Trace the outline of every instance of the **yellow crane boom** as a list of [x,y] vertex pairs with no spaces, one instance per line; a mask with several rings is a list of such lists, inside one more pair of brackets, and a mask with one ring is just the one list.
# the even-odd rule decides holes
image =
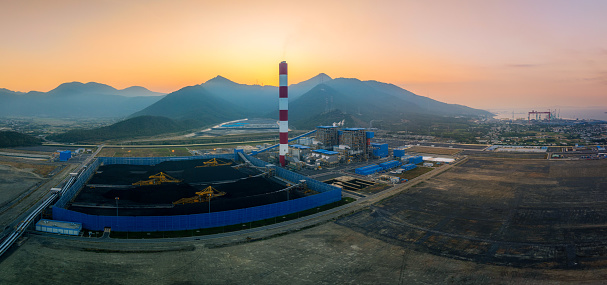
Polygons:
[[208,187],[202,190],[203,191],[196,192],[197,196],[194,197],[182,198],[172,203],[176,205],[179,204],[184,204],[195,203],[206,202],[210,201],[212,198],[222,196],[226,194],[225,192],[219,191],[211,186],[208,186]]
[[159,185],[163,183],[177,183],[182,182],[182,180],[178,180],[163,172],[159,172],[159,173],[149,176],[150,180],[144,180],[133,183],[132,185],[140,186],[153,185]]
[[218,160],[215,158],[212,159],[203,163],[204,164],[200,166],[196,166],[196,168],[204,167],[208,167],[223,166],[229,165],[233,164],[230,162],[226,162],[219,160]]

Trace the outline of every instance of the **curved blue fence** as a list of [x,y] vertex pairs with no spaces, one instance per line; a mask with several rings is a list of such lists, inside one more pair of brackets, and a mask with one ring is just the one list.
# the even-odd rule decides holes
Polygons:
[[[131,158],[98,158],[85,173],[81,175],[73,186],[69,188],[65,195],[53,206],[52,211],[54,220],[77,222],[82,223],[85,229],[102,231],[105,227],[110,227],[116,231],[129,231],[133,232],[154,231],[174,231],[226,226],[266,219],[289,214],[321,206],[341,200],[341,189],[281,168],[276,168],[276,174],[280,177],[296,183],[300,180],[306,180],[307,186],[311,189],[321,193],[318,194],[283,202],[242,209],[219,212],[187,215],[165,216],[104,216],[90,215],[65,209],[65,205],[69,202],[90,177],[100,163],[109,164],[126,164],[149,165],[171,160],[200,159],[212,158],[237,159],[233,153],[225,155],[181,157]],[[248,156],[247,157],[254,165],[262,167],[269,164],[256,158]]]

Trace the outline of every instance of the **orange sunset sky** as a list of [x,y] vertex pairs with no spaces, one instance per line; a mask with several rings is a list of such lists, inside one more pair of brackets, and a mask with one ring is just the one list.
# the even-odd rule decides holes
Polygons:
[[220,74],[238,83],[278,85],[278,63],[285,59],[289,64],[289,83],[296,83],[323,72],[332,77],[349,77],[393,83],[418,94],[449,103],[457,103],[479,108],[542,106],[607,106],[607,0],[560,1],[556,0],[367,1],[108,1],[44,1],[3,1],[0,10],[0,87],[15,91],[49,91],[64,82],[101,82],[120,89],[136,85],[155,91],[168,93],[189,85],[200,84]]

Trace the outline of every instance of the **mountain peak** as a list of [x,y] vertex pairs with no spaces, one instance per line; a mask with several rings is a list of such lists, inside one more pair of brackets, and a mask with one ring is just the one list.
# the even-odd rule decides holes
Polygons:
[[140,86],[133,86],[120,90],[123,91],[144,91],[151,92],[150,90],[144,87]]
[[332,80],[332,78],[326,74],[324,73],[319,73],[319,74],[311,78],[311,79],[320,80]]
[[220,75],[217,75],[217,76],[211,79],[206,82],[205,83],[205,84],[209,83],[213,83],[215,84],[220,83],[227,84],[225,83],[234,84],[236,83]]
[[85,85],[81,82],[76,81],[72,82],[68,82],[60,84],[59,86],[54,89],[57,89],[66,88],[80,86]]
[[147,96],[153,96],[166,95],[165,93],[157,92],[152,91],[144,87],[140,86],[133,86],[120,90],[119,91],[119,95],[124,96],[130,97]]
[[319,84],[327,82],[332,80],[332,78],[326,74],[324,73],[319,73],[319,74],[311,78],[301,82],[300,82],[295,85],[305,86],[309,86],[310,88]]
[[108,85],[94,82],[89,82],[85,84],[80,82],[69,82],[67,83],[63,83],[54,89],[48,92],[51,93],[63,93],[68,92],[72,93],[77,92],[75,93],[88,92],[114,92],[118,90]]

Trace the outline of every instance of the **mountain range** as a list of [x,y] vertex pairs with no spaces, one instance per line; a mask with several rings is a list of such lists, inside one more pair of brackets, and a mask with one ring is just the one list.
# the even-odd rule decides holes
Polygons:
[[[66,83],[48,92],[33,92],[23,93],[0,89],[0,115],[64,117],[127,117],[126,121],[118,123],[108,129],[95,129],[104,134],[99,137],[110,138],[112,132],[141,128],[137,133],[142,136],[169,132],[173,129],[179,131],[207,126],[225,121],[250,117],[278,118],[278,87],[240,84],[218,75],[202,84],[185,87],[164,96],[141,87],[135,87],[119,90],[107,85],[96,83]],[[344,121],[348,127],[366,127],[373,121],[427,120],[432,117],[481,116],[490,117],[494,115],[489,112],[461,105],[444,103],[418,95],[392,84],[375,81],[363,81],[353,78],[332,78],[322,73],[307,80],[289,86],[289,128],[310,129],[318,125]],[[71,132],[69,138],[78,138],[78,133]],[[88,137],[96,136],[92,133],[79,133]],[[162,124],[162,130],[155,128],[153,124]]]
[[[240,84],[221,76],[217,76],[200,85],[188,86],[169,94],[157,102],[146,108],[130,116],[134,117],[143,115],[162,116],[177,120],[194,120],[203,125],[211,124],[227,120],[247,117],[266,116],[278,107],[277,93],[278,95],[278,87]],[[289,91],[290,101],[299,98],[317,85],[332,78],[322,73],[301,83],[289,85]]]
[[[289,86],[289,115],[290,127],[310,128],[307,124],[301,122],[315,122],[322,121],[322,115],[330,111],[337,110],[352,117],[352,121],[367,121],[377,119],[392,120],[416,114],[443,116],[493,116],[489,112],[455,104],[448,104],[415,94],[392,84],[383,83],[376,81],[363,81],[353,78],[338,78],[334,79],[322,73],[310,79]],[[278,88],[274,86],[265,86],[238,84],[223,77],[218,76],[202,84],[183,88],[166,96],[150,106],[132,115],[131,117],[144,115],[163,116],[178,120],[195,120],[207,125],[227,120],[258,116],[274,118],[278,118]]]
[[151,91],[143,87],[135,86],[120,90],[104,84],[91,82],[87,83],[73,82],[62,84],[48,92],[31,91],[26,93],[13,91],[6,89],[0,89],[0,116],[7,116],[80,118],[100,118],[125,117],[146,107],[161,99],[164,94]]

